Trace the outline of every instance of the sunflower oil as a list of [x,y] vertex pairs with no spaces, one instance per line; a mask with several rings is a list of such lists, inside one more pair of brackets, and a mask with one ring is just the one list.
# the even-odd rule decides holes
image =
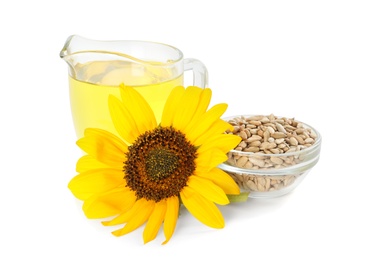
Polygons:
[[71,108],[76,134],[78,138],[83,137],[84,129],[90,127],[103,129],[111,132],[117,134],[111,119],[108,107],[108,99],[109,95],[113,95],[119,98],[119,85],[123,83],[127,87],[133,87],[144,97],[151,107],[155,114],[157,122],[160,122],[163,108],[166,100],[172,89],[176,86],[183,85],[183,75],[172,79],[172,73],[169,69],[151,65],[150,69],[136,64],[123,61],[94,61],[81,65],[77,65],[76,70],[78,80],[70,76],[69,77]]

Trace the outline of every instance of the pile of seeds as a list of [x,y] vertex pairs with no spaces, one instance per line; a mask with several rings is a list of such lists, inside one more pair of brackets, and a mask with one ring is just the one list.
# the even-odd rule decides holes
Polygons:
[[[228,131],[227,134],[234,134],[239,136],[243,139],[235,149],[237,153],[233,151],[228,154],[228,159],[226,163],[242,168],[255,170],[258,169],[274,169],[288,167],[299,163],[304,159],[305,153],[299,155],[293,154],[288,157],[288,153],[300,151],[309,147],[315,143],[317,136],[313,130],[292,118],[278,117],[272,114],[268,116],[258,115],[245,117],[245,116],[236,117],[228,121],[234,128],[233,132]],[[241,188],[257,191],[267,191],[276,190],[292,184],[297,176],[292,175],[276,176],[262,176],[247,174],[237,174],[228,172],[238,184]],[[249,155],[240,153],[241,151],[250,153]],[[274,156],[278,154],[287,154],[283,156]]]

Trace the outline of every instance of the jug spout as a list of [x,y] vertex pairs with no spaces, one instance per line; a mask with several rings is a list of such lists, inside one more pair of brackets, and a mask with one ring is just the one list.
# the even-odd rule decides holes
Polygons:
[[66,59],[69,55],[69,51],[70,53],[69,47],[71,43],[73,38],[77,36],[73,35],[71,36],[69,36],[66,41],[60,53],[60,57],[63,59]]
[[72,57],[72,53],[74,52],[73,48],[71,44],[73,44],[73,40],[76,38],[78,38],[78,36],[74,35],[72,35],[68,37],[60,53],[60,58],[64,60],[69,66],[69,75],[74,76],[75,74],[74,62]]
[[110,52],[106,50],[107,48],[105,43],[101,41],[92,40],[76,35],[70,35],[67,39],[60,53],[60,57],[68,64],[69,71],[69,75],[73,78],[83,80],[82,77],[81,69],[84,65],[97,60],[104,60],[108,58],[104,57],[99,57],[103,55],[105,56]]

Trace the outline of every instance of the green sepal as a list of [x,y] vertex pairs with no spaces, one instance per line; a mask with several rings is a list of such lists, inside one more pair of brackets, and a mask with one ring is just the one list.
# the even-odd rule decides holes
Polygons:
[[249,192],[241,192],[241,193],[237,195],[227,194],[227,196],[230,202],[246,202],[248,198],[249,194]]

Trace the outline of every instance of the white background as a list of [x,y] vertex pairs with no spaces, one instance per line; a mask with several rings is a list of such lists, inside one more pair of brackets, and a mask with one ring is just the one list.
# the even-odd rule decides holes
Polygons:
[[[148,1],[97,1],[25,1],[3,2],[0,13],[1,39],[0,147],[1,151],[0,218],[0,259],[314,259],[390,259],[390,214],[388,210],[390,197],[389,144],[389,95],[386,91],[390,85],[390,10],[388,1],[330,1]],[[99,40],[148,40],[171,44],[182,50],[185,56],[200,59],[208,68],[214,103],[227,102],[229,107],[225,115],[252,113],[283,115],[304,121],[321,131],[323,142],[320,161],[293,193],[275,200],[250,200],[245,203],[221,207],[226,223],[225,229],[215,230],[204,226],[184,210],[178,222],[174,236],[166,246],[160,246],[164,239],[162,233],[153,241],[143,246],[142,228],[124,237],[116,238],[110,234],[111,229],[84,217],[80,205],[67,188],[68,181],[76,174],[74,168],[80,152],[76,145],[69,105],[66,63],[58,55],[67,37],[72,34]]]

